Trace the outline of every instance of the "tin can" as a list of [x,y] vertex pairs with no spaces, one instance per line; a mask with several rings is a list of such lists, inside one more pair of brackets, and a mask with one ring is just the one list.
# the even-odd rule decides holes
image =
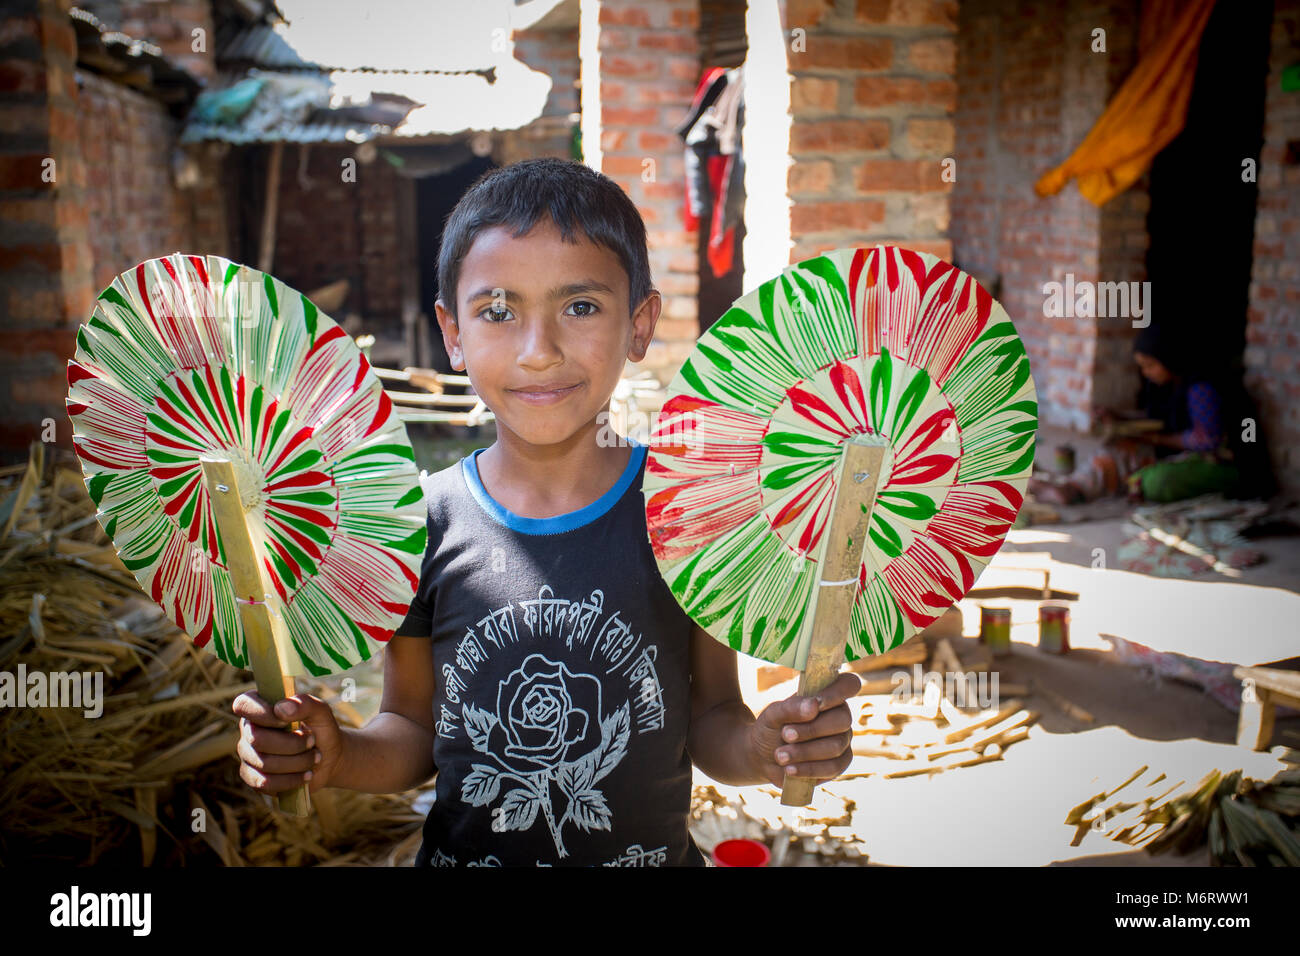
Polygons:
[[1044,653],[1063,654],[1069,651],[1069,606],[1063,603],[1045,602],[1039,606],[1039,634],[1038,649]]
[[982,606],[981,609],[980,642],[988,646],[993,656],[1004,656],[1010,653],[1011,608]]

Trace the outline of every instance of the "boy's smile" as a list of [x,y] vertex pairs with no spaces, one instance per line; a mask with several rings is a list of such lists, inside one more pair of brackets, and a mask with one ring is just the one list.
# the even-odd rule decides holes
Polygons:
[[437,316],[453,368],[466,370],[475,390],[496,416],[500,437],[530,445],[555,445],[598,427],[597,416],[605,410],[627,360],[643,359],[659,313],[660,296],[654,291],[630,318],[628,311],[629,278],[615,252],[591,242],[579,228],[572,233],[577,243],[566,243],[551,218],[543,216],[527,234],[515,239],[509,226],[493,226],[481,232],[462,261],[454,320],[439,299]]

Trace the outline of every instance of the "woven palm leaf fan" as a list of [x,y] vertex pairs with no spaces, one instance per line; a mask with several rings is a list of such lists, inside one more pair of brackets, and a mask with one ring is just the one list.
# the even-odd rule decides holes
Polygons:
[[741,298],[704,333],[673,382],[651,438],[644,485],[650,538],[662,575],[687,613],[714,638],[756,658],[804,670],[799,693],[815,693],[831,682],[843,661],[884,653],[914,635],[966,594],[999,548],[1020,507],[1033,461],[1038,408],[1026,352],[1003,308],[970,276],[932,255],[891,246],[838,249],[800,262]]
[[[78,332],[75,356],[69,363],[67,410],[73,424],[73,439],[100,522],[140,585],[199,646],[232,666],[255,669],[259,692],[271,702],[293,693],[292,676],[338,673],[372,656],[402,621],[413,596],[426,543],[426,511],[410,441],[376,375],[349,335],[301,294],[266,274],[219,257],[176,254],[143,262],[117,277],[99,296],[92,317]],[[273,652],[274,671],[267,672],[266,652]]]

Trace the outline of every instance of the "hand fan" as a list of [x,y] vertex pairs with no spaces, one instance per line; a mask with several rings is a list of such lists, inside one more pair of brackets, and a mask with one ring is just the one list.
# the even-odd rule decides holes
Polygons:
[[[921,630],[967,593],[999,548],[1020,507],[1033,461],[1037,407],[1027,354],[1003,308],[970,276],[934,256],[891,246],[840,249],[799,262],[740,299],[705,332],[669,387],[667,401],[651,435],[644,486],[650,539],[663,577],[686,612],[712,636],[742,653],[804,671],[798,692],[814,694],[833,681],[843,661],[883,653]],[[794,778],[786,784],[783,802],[802,806],[811,798],[811,781]]]
[[[75,356],[69,363],[67,409],[90,496],[123,562],[142,587],[195,642],[231,666],[254,669],[259,694],[272,703],[293,694],[293,675],[337,673],[371,657],[402,621],[416,588],[426,540],[426,511],[411,444],[378,379],[351,338],[306,298],[272,277],[217,256],[175,255],[145,261],[115,279],[99,296],[92,317],[78,332]],[[280,800],[289,812],[305,812],[305,787]]]

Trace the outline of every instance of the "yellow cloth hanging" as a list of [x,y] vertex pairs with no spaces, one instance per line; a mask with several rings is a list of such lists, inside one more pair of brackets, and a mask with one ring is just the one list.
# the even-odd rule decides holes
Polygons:
[[1098,207],[1129,187],[1148,167],[1157,153],[1176,137],[1184,127],[1195,76],[1198,46],[1216,0],[1145,0],[1141,16],[1139,61],[1088,135],[1061,165],[1045,174],[1034,184],[1038,196],[1056,195],[1071,178],[1078,177],[1078,190]]

